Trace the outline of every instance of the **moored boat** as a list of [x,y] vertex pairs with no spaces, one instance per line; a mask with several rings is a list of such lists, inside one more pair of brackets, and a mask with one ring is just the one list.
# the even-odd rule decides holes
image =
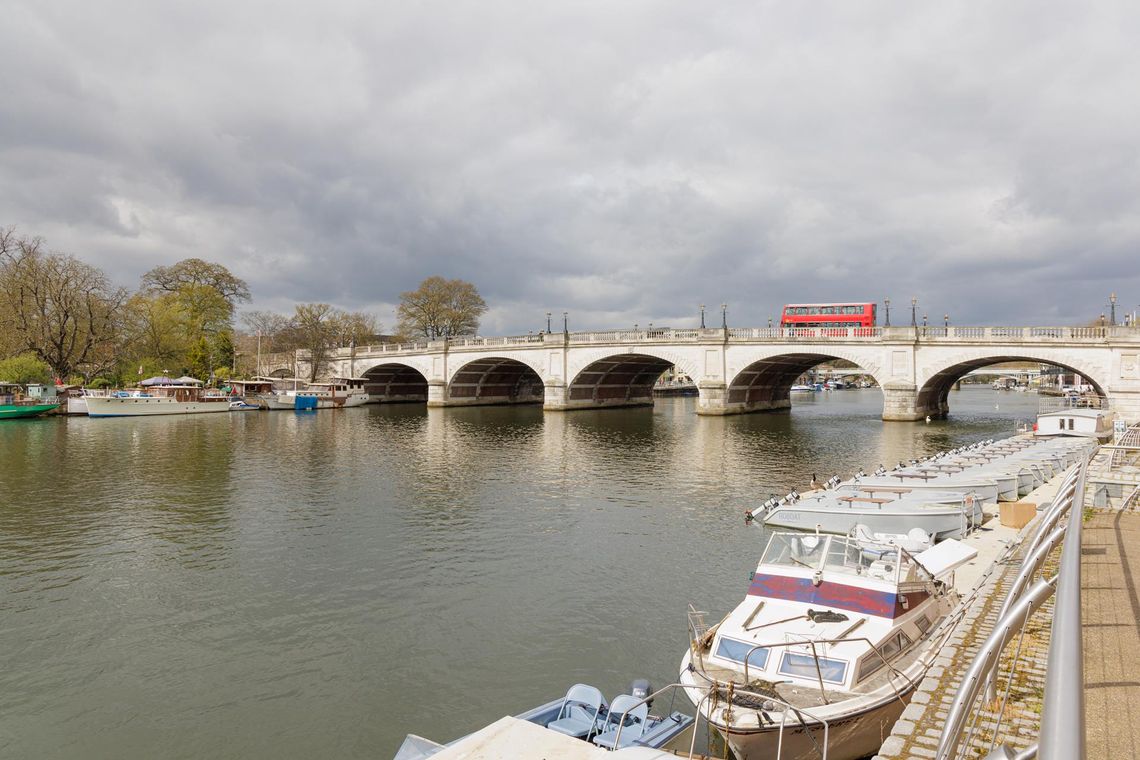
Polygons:
[[916,528],[939,539],[963,537],[983,522],[982,499],[972,493],[926,490],[912,491],[906,488],[889,486],[883,487],[858,485],[808,494],[803,497],[769,501],[747,514],[767,526],[846,535],[860,523],[877,532],[904,533]]
[[203,390],[202,381],[187,377],[173,379],[165,377],[155,377],[141,382],[139,388],[128,391],[116,391],[104,397],[86,396],[88,415],[94,418],[132,416],[153,416],[229,412],[229,397],[218,391]]
[[8,419],[34,417],[48,413],[58,408],[59,403],[25,396],[24,387],[15,383],[0,382],[0,419]]
[[506,717],[480,730],[445,745],[414,735],[408,735],[393,760],[424,760],[429,757],[452,758],[511,758],[540,760],[555,757],[570,760],[592,760],[610,757],[646,757],[638,752],[663,747],[688,729],[695,722],[692,716],[670,709],[663,715],[651,714],[654,698],[673,688],[652,692],[648,682],[640,679],[633,682],[629,693],[615,696],[608,704],[599,689],[586,684],[575,684],[562,696],[512,717]]
[[330,382],[328,383],[308,383],[304,389],[295,389],[279,392],[264,399],[269,409],[302,411],[320,409],[357,407],[366,404],[370,395],[361,388],[354,388],[344,383]]
[[773,533],[757,566],[746,598],[718,624],[705,629],[702,612],[690,614],[690,648],[682,659],[680,679],[697,710],[724,738],[739,760],[808,759],[852,760],[875,754],[950,632],[944,622],[959,598],[947,581],[955,568],[975,557],[978,552],[952,540],[915,555],[900,547],[843,536]]

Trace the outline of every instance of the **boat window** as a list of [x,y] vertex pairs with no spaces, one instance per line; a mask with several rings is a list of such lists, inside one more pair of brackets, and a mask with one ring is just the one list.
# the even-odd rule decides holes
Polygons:
[[915,622],[920,631],[925,634],[931,626],[931,620],[924,614],[920,614],[915,620]]
[[750,668],[754,667],[762,669],[766,666],[769,654],[769,650],[765,648],[756,649],[749,656],[748,651],[755,645],[740,641],[722,637],[716,651],[716,656],[737,662],[743,663],[746,656],[748,656],[748,663]]
[[779,669],[781,674],[813,679],[821,678],[826,682],[840,684],[844,683],[847,665],[846,661],[791,652],[784,652]]
[[776,564],[810,569],[814,570],[819,565],[830,537],[807,534],[797,534],[777,533],[772,536],[761,560],[761,564]]
[[1074,419],[1069,417],[1068,422],[1068,430],[1071,430],[1070,431],[1074,429]]
[[879,648],[880,653],[883,659],[888,660],[901,651],[901,646],[897,636],[895,636],[883,643]]
[[872,652],[863,658],[859,670],[859,680],[862,681],[883,667],[885,663],[883,658]]
[[908,635],[901,631],[898,635],[900,650],[905,650],[909,648],[913,642]]

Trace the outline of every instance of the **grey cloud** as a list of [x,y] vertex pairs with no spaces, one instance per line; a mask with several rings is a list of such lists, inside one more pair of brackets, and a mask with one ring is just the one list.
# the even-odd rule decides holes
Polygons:
[[[546,311],[569,311],[578,328],[697,319],[697,305],[728,303],[732,324],[764,324],[784,302],[890,298],[971,323],[1073,322],[1099,314],[1109,289],[1140,302],[1135,254],[1140,235],[1135,45],[1138,12],[1125,2],[1075,8],[1027,2],[965,7],[870,3],[761,4],[747,3],[404,4],[345,3],[319,10],[306,4],[205,2],[180,6],[64,3],[6,5],[0,46],[0,220],[99,265],[127,285],[152,266],[195,255],[221,262],[249,281],[259,309],[317,300],[376,310],[387,324],[400,293],[432,273],[472,280],[492,306],[484,332],[537,330]],[[1044,296],[1063,286],[1064,300]]]

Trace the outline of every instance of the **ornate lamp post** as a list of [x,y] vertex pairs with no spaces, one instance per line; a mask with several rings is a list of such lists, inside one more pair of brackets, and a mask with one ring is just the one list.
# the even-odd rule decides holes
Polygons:
[[1103,328],[1105,325],[1105,314],[1103,313],[1102,312],[1099,318],[1100,326]]
[[772,329],[773,325],[773,320],[770,316],[768,319],[768,329]]
[[700,315],[700,329],[706,329],[705,318],[705,307],[704,303],[699,305]]
[[568,313],[564,311],[563,313],[564,329],[564,336],[568,339]]
[[944,327],[948,328],[949,326],[949,318],[948,314],[944,314]]
[[1111,293],[1109,298],[1110,302],[1110,310],[1111,316],[1110,321],[1110,325],[1115,326],[1116,324],[1115,310],[1115,306],[1117,298],[1115,292]]
[[551,331],[551,312],[547,311],[546,314],[546,332],[549,334]]
[[928,325],[928,314],[924,312],[923,319],[923,326],[925,329]]
[[916,314],[917,297],[911,297],[912,317],[911,327],[917,327]]
[[890,327],[890,301],[889,297],[884,298],[885,310],[885,318],[884,327]]
[[722,328],[727,330],[727,320],[726,316],[727,310],[727,304],[722,302]]

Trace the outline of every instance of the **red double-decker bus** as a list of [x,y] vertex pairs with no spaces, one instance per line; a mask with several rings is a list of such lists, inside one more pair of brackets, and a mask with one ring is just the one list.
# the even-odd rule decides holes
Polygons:
[[877,320],[877,311],[875,302],[865,303],[790,304],[784,306],[781,319],[781,327],[789,328],[832,327],[875,327]]

